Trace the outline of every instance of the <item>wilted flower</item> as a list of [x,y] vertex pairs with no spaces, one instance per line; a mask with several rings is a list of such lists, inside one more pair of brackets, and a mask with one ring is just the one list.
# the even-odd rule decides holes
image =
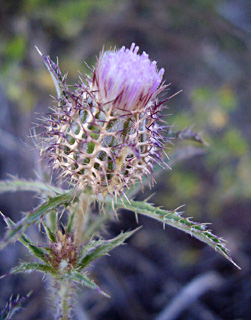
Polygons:
[[67,176],[80,190],[90,185],[95,193],[112,194],[120,194],[125,187],[129,188],[131,184],[142,180],[143,175],[152,176],[153,162],[159,162],[162,145],[162,138],[160,129],[156,122],[163,103],[157,101],[157,95],[165,88],[162,84],[163,70],[157,71],[156,62],[150,60],[144,51],[142,55],[138,55],[139,48],[132,44],[130,50],[123,47],[119,50],[101,52],[91,76],[73,90],[69,89],[61,75],[59,68],[47,57],[43,57],[48,68],[53,74],[61,89],[61,95],[56,106],[50,116],[45,139],[46,145],[44,152],[49,158],[53,168],[61,169],[61,176]]

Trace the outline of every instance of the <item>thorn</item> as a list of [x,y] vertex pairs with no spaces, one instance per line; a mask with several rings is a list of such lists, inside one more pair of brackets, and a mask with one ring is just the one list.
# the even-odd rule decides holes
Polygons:
[[0,213],[3,219],[5,220],[6,217],[2,212],[1,210]]
[[185,207],[185,204],[184,204],[180,206],[175,209],[174,211],[177,211],[181,208]]
[[172,95],[173,96],[168,97],[168,99],[171,99],[182,92],[184,90],[179,90],[179,91]]
[[[149,197],[142,201],[144,202],[148,202],[149,199],[153,197],[156,193],[155,191],[154,193],[149,196]],[[149,204],[150,204],[150,203],[149,202]]]
[[163,217],[163,230],[165,230],[166,222],[165,221],[165,217]]
[[43,55],[40,50],[39,50],[37,46],[35,46],[36,49],[40,55],[41,56],[43,57]]
[[96,290],[99,292],[99,293],[107,298],[111,298],[111,296],[105,292],[103,291],[99,288],[99,289]]

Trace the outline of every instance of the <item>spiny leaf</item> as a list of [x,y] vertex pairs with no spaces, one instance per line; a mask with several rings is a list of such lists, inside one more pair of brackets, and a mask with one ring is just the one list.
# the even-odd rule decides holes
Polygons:
[[45,264],[33,263],[21,263],[21,264],[13,268],[6,274],[2,276],[0,276],[0,280],[2,278],[4,278],[13,274],[22,273],[28,273],[36,271],[39,271],[43,273],[49,273],[53,275],[53,276],[57,276],[57,275],[54,269],[50,266]]
[[42,221],[43,226],[46,232],[48,239],[52,242],[56,242],[56,238],[52,231],[51,230],[48,226],[45,221]]
[[71,213],[68,218],[67,227],[66,225],[66,230],[68,234],[72,234],[71,233],[73,229],[74,223],[75,211],[71,212]]
[[37,47],[35,47],[40,55],[42,57],[47,69],[49,72],[52,78],[57,94],[58,98],[60,98],[62,93],[60,84],[63,80],[63,78],[59,69],[58,65],[57,65],[51,60],[49,56],[47,56],[43,55]]
[[28,247],[31,253],[44,262],[47,262],[48,260],[48,256],[44,250],[38,246],[34,244],[30,244]]
[[[19,237],[18,241],[19,240],[25,247],[26,245],[27,249],[32,242],[31,240],[27,235],[23,234]],[[6,217],[0,210],[0,213],[2,216],[5,222],[9,229],[14,228],[16,224],[8,217]]]
[[34,210],[30,212],[26,213],[26,216],[7,231],[0,243],[0,249],[2,249],[8,244],[17,240],[29,226],[40,221],[40,219],[44,217],[48,212],[52,210],[57,209],[62,205],[67,206],[72,199],[73,199],[74,195],[72,192],[68,192],[58,196],[49,198],[49,199],[40,205]]
[[[224,240],[218,237],[211,232],[211,230],[206,229],[205,224],[201,223],[197,223],[190,220],[190,218],[183,218],[177,210],[173,211],[169,211],[161,209],[162,208],[155,207],[150,204],[146,202],[141,202],[130,200],[130,203],[126,203],[126,209],[133,211],[136,215],[141,214],[162,222],[164,227],[166,224],[181,230],[185,232],[207,244],[221,254],[238,268],[240,268],[232,259],[228,249],[225,246]],[[118,199],[116,203],[114,203],[115,207],[120,208],[125,208],[125,207],[122,201]],[[105,200],[106,202],[111,203],[112,199],[108,197]]]
[[50,230],[54,233],[56,232],[58,225],[57,227],[58,219],[58,213],[59,215],[58,211],[52,210],[51,210],[48,215],[48,219],[46,219],[49,224]]
[[[28,236],[23,233],[19,238],[18,241],[19,241],[25,246],[29,249],[30,252],[38,258],[45,262],[49,260],[47,258],[48,256],[44,250],[43,252],[43,249],[34,244]],[[16,224],[9,218],[4,216],[1,212],[0,213],[3,217],[8,227],[11,228],[15,227]]]
[[45,191],[51,194],[63,194],[65,191],[61,189],[39,181],[30,181],[19,179],[15,179],[11,180],[0,181],[0,193],[11,192],[23,191],[34,192],[38,192]]
[[104,243],[105,240],[100,239],[96,240],[89,240],[84,246],[83,245],[79,254],[80,258],[81,257],[83,258],[79,259],[81,262],[80,261],[79,266],[81,266],[82,259],[92,252],[103,243]]
[[93,246],[91,248],[91,244],[88,245],[88,247],[85,247],[86,253],[79,265],[80,269],[80,270],[84,268],[90,264],[91,262],[104,255],[105,255],[114,248],[124,243],[124,241],[128,238],[140,228],[138,228],[132,231],[119,234],[118,236],[112,239],[108,240],[100,240],[92,242]]
[[64,278],[74,282],[80,285],[97,291],[103,295],[109,298],[110,298],[110,296],[101,290],[95,283],[95,282],[89,279],[86,274],[83,274],[75,270],[70,270],[72,271],[68,274],[64,275]]

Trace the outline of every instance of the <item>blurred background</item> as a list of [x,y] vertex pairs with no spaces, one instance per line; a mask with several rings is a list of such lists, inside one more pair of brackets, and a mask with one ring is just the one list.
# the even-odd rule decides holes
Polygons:
[[[154,193],[150,201],[168,209],[174,209],[185,203],[184,215],[194,217],[194,221],[211,222],[214,233],[225,238],[235,261],[242,267],[240,271],[210,248],[180,231],[167,227],[163,230],[162,225],[149,219],[140,217],[140,223],[144,226],[126,245],[113,251],[110,257],[101,258],[92,270],[92,276],[102,288],[113,297],[108,299],[88,290],[77,292],[76,319],[125,320],[175,319],[230,320],[251,320],[251,258],[250,225],[251,193],[251,163],[250,152],[251,130],[251,53],[251,0],[228,1],[220,0],[148,0],[98,0],[88,1],[32,0],[1,0],[0,8],[0,179],[7,179],[9,175],[33,180],[43,171],[38,153],[28,133],[41,113],[46,113],[52,102],[50,95],[55,95],[53,82],[34,46],[54,60],[58,57],[62,73],[68,72],[68,82],[74,84],[79,74],[89,72],[83,61],[93,66],[101,49],[124,46],[129,47],[133,41],[165,70],[165,82],[171,84],[166,95],[171,95],[182,89],[182,93],[169,101],[165,119],[176,131],[188,128],[200,133],[207,146],[187,141],[174,141],[167,151],[170,157],[172,170],[166,170],[157,180],[155,187],[137,196],[142,200]],[[14,319],[52,319],[46,289],[46,283],[40,274],[13,276],[0,281],[0,311],[12,293],[25,295],[32,290],[32,295],[24,304],[24,308]],[[17,193],[0,195],[0,210],[17,222],[21,217],[21,212],[31,210],[37,203],[32,194]],[[0,273],[4,274],[21,259],[25,261],[31,259],[25,250],[17,244],[9,247],[0,253]],[[119,221],[112,223],[108,229],[110,236],[138,226],[132,213],[122,211]],[[5,230],[1,220],[1,234]]]

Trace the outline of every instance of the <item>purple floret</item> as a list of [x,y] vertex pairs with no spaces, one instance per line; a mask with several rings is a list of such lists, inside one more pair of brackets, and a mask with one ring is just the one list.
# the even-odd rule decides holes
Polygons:
[[130,49],[126,49],[123,47],[117,51],[107,51],[101,54],[95,68],[93,82],[93,88],[98,90],[100,103],[113,102],[113,107],[118,110],[133,111],[140,110],[145,107],[148,102],[156,97],[159,88],[161,84],[164,71],[163,67],[160,71],[157,70],[156,61],[151,61],[146,53],[144,51],[140,56],[138,53],[139,47],[133,43]]

